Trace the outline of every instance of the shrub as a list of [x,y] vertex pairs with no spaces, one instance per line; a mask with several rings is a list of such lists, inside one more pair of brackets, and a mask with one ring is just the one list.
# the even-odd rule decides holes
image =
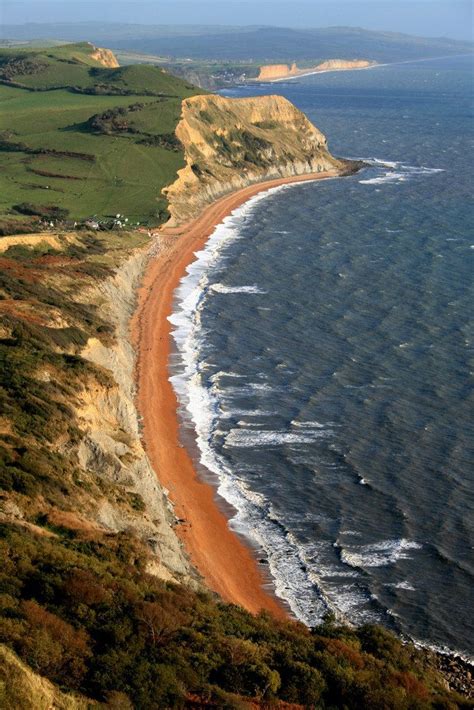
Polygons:
[[14,211],[21,214],[29,216],[38,216],[47,219],[62,220],[66,219],[69,213],[69,210],[53,205],[35,205],[31,203],[21,203],[13,206]]
[[[115,702],[114,707],[149,709],[186,707],[192,697],[199,706],[238,708],[246,698],[270,705],[280,700],[306,707],[388,710],[454,709],[459,698],[438,686],[435,693],[425,679],[397,667],[403,645],[387,631],[384,644],[391,638],[394,655],[389,662],[360,650],[359,661],[357,647],[371,632],[336,627],[339,639],[324,637],[316,629],[311,633],[299,624],[277,621],[269,614],[254,616],[234,606],[215,602],[211,597],[149,576],[145,571],[147,555],[141,542],[126,534],[101,537],[86,542],[74,537],[32,538],[30,531],[0,525],[0,552],[4,561],[0,573],[0,637],[36,670],[69,689],[79,689],[94,700]],[[422,655],[413,650],[422,673],[425,667]]]
[[46,610],[34,601],[23,601],[20,606],[21,612],[28,624],[28,631],[19,643],[17,649],[30,665],[42,675],[46,675],[60,684],[66,684],[71,688],[78,688],[86,672],[86,659],[90,657],[89,638],[86,632],[82,629],[76,630],[68,623],[56,615]]

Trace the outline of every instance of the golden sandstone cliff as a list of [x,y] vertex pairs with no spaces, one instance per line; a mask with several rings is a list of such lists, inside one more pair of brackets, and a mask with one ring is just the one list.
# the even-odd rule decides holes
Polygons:
[[183,100],[181,120],[176,129],[176,134],[184,149],[186,166],[178,172],[178,179],[163,191],[168,201],[171,218],[169,225],[176,226],[196,217],[205,206],[223,195],[261,181],[320,172],[333,171],[337,174],[347,172],[348,162],[336,159],[329,153],[325,136],[288,100],[280,96],[269,96],[238,99],[230,99],[214,95],[202,95]]
[[259,81],[266,81],[279,78],[298,75],[301,70],[297,67],[296,62],[291,65],[283,64],[267,65],[260,67],[260,72],[258,78]]
[[353,60],[331,59],[326,61],[325,61],[318,65],[315,70],[320,71],[348,70],[355,69],[360,69],[367,68],[375,63],[368,60],[355,59]]
[[372,61],[360,59],[349,60],[339,59],[329,59],[311,68],[299,69],[295,62],[291,65],[282,64],[261,66],[257,81],[269,81],[294,77],[316,72],[361,69],[366,68],[374,64]]
[[93,59],[103,66],[107,68],[119,68],[119,63],[112,51],[108,49],[98,48],[91,45],[92,52],[90,56]]

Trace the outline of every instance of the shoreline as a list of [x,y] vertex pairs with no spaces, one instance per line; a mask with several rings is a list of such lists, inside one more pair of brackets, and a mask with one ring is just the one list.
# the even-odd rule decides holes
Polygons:
[[302,70],[298,73],[280,77],[276,77],[272,79],[256,79],[250,80],[252,84],[264,84],[271,83],[269,84],[279,83],[325,73],[335,73],[351,71],[361,71],[387,65],[383,64],[375,63],[368,66],[362,67],[356,67],[336,69],[324,69],[320,70],[312,69],[306,71]]
[[138,305],[131,324],[132,341],[137,354],[137,407],[143,423],[142,435],[145,448],[157,476],[173,505],[178,524],[177,531],[193,566],[202,577],[207,587],[218,594],[226,601],[242,606],[254,614],[266,609],[282,620],[291,618],[286,603],[269,590],[269,577],[257,562],[255,550],[229,527],[229,521],[217,499],[217,486],[203,481],[198,475],[190,453],[180,442],[181,424],[178,411],[179,403],[170,379],[169,359],[174,347],[171,332],[173,328],[167,317],[172,313],[174,293],[186,271],[186,267],[195,260],[194,252],[200,250],[222,220],[251,198],[272,188],[288,184],[340,177],[348,174],[335,170],[260,182],[224,196],[206,207],[194,221],[178,227],[163,227],[158,232],[160,240],[158,252],[150,258],[138,295]]
[[279,83],[325,73],[332,73],[352,71],[359,71],[399,65],[433,61],[444,59],[450,59],[460,57],[471,57],[472,53],[467,54],[466,53],[451,55],[445,55],[387,62],[375,62],[369,66],[363,67],[340,69],[328,69],[316,71],[312,70],[301,70],[302,73],[287,76],[264,80],[254,79],[249,79],[245,85],[257,85]]

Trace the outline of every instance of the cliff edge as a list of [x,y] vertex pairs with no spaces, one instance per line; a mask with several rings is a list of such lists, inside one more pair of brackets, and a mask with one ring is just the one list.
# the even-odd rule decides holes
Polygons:
[[112,51],[108,49],[99,48],[92,46],[91,58],[104,67],[109,68],[117,68],[120,66],[118,61],[116,57]]
[[178,172],[177,180],[163,190],[171,217],[168,225],[176,226],[195,218],[206,205],[228,193],[261,181],[327,171],[339,174],[347,172],[349,162],[337,159],[329,153],[325,136],[290,102],[282,96],[271,96],[231,99],[213,95],[191,97],[183,101],[181,120],[176,129],[176,135],[184,149],[186,166]]
[[295,62],[291,65],[283,64],[267,65],[261,66],[257,81],[266,81],[278,78],[297,75],[301,70],[297,66]]

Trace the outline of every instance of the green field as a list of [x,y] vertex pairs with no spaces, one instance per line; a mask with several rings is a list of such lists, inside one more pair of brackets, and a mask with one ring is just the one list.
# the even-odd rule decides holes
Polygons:
[[[175,180],[176,173],[184,164],[182,149],[170,140],[180,116],[182,99],[201,91],[153,66],[137,65],[112,69],[102,67],[90,57],[93,48],[86,43],[33,51],[29,49],[0,49],[0,150],[2,165],[0,177],[0,223],[8,224],[24,218],[13,206],[26,204],[41,207],[55,206],[68,210],[68,220],[105,219],[120,213],[132,223],[158,224],[166,217],[166,201],[161,196],[161,189]],[[118,108],[125,109],[117,122],[103,117],[103,113]],[[101,117],[99,128],[89,120],[94,116]]]

